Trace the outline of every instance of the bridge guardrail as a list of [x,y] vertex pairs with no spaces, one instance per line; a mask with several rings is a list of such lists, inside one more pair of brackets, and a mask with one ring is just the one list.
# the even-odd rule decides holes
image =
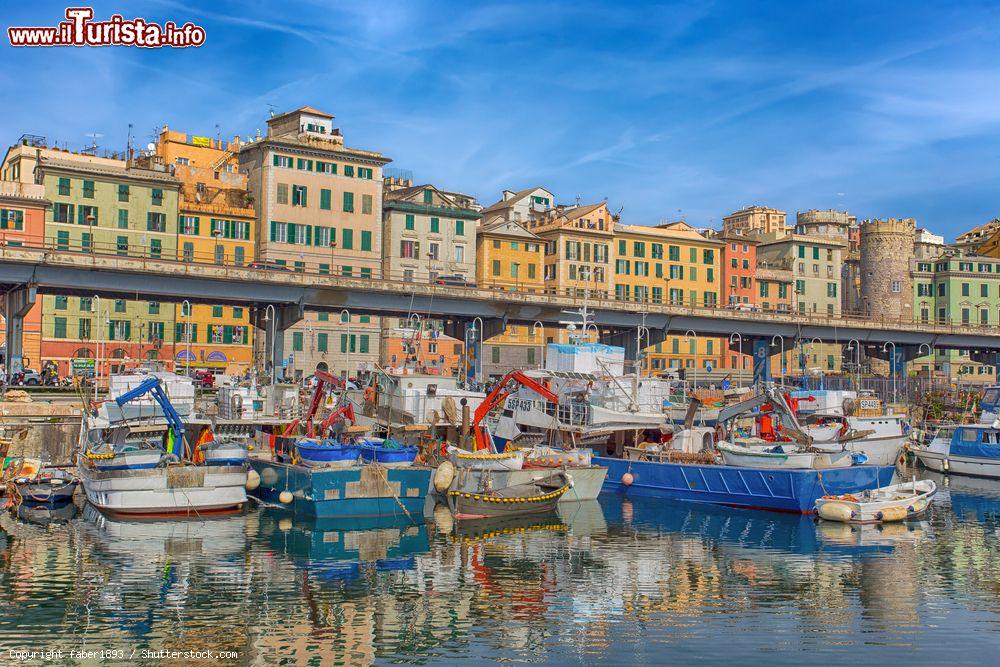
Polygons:
[[738,322],[753,322],[764,318],[781,324],[837,326],[848,328],[878,328],[906,331],[916,328],[927,333],[945,334],[966,333],[1000,335],[1000,326],[980,323],[922,322],[856,313],[843,313],[833,316],[822,313],[804,313],[776,310],[745,311],[711,304],[657,302],[651,299],[643,300],[612,298],[599,294],[581,294],[580,288],[571,288],[562,294],[545,287],[535,287],[510,281],[494,284],[443,285],[409,280],[395,272],[385,273],[373,266],[370,274],[360,275],[360,267],[353,265],[349,274],[344,267],[331,265],[329,272],[248,268],[247,264],[190,261],[169,257],[99,252],[97,247],[78,250],[45,244],[8,245],[0,245],[0,261],[47,265],[74,266],[175,275],[280,284],[293,284],[305,287],[325,286],[432,296],[438,298],[459,295],[463,298],[495,300],[499,292],[527,303],[568,309],[582,307],[585,303],[589,308],[631,312],[643,312],[673,316],[706,316]]

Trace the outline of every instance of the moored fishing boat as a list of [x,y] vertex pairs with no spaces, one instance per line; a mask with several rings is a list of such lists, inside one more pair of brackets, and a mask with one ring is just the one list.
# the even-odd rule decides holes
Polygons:
[[554,512],[559,499],[564,494],[572,487],[572,480],[566,473],[558,472],[552,475],[523,484],[494,488],[488,482],[479,492],[448,490],[447,499],[449,508],[456,519],[480,519],[490,517],[506,517]]
[[895,472],[895,466],[864,465],[821,470],[752,468],[722,465],[629,460],[595,456],[594,462],[608,468],[608,478],[605,482],[605,489],[624,493],[760,509],[784,511],[808,514],[814,512],[817,498],[830,494],[856,493],[890,483]]
[[931,480],[914,481],[871,489],[854,494],[826,495],[816,501],[816,511],[822,519],[847,523],[876,523],[901,521],[917,518],[927,511],[937,490],[936,484]]
[[978,423],[940,426],[928,442],[911,441],[909,448],[920,462],[928,469],[940,472],[991,478],[1000,478],[1000,420],[997,416],[1000,412],[1000,386],[991,386],[986,389],[980,402],[981,411]]
[[211,463],[198,464],[185,458],[184,425],[160,385],[160,379],[153,375],[133,389],[116,397],[113,402],[120,407],[150,393],[168,424],[164,438],[135,443],[126,443],[126,437],[135,419],[111,424],[104,420],[86,417],[81,432],[80,454],[77,459],[77,471],[89,502],[102,511],[115,514],[162,516],[211,513],[238,510],[246,503],[247,468],[244,462],[234,465],[232,459],[241,457],[229,444],[221,443]]

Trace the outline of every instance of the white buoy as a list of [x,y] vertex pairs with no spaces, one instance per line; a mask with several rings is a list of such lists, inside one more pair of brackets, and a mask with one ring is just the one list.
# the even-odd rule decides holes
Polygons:
[[279,530],[286,532],[292,529],[293,525],[293,519],[286,517],[279,520],[278,525]]
[[251,491],[255,490],[260,486],[261,480],[260,475],[256,471],[251,469],[248,473],[246,482],[245,486],[246,490]]
[[289,491],[286,490],[281,492],[279,496],[279,501],[284,504],[288,504],[292,502],[293,498],[293,494]]

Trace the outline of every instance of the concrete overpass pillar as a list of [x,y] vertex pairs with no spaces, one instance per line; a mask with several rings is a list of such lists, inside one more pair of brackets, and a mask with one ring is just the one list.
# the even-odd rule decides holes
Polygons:
[[445,320],[443,329],[445,334],[462,341],[467,361],[467,367],[466,380],[475,381],[481,378],[483,342],[504,333],[506,326],[506,318],[463,318]]
[[273,376],[276,381],[285,381],[285,371],[282,362],[286,357],[284,344],[287,330],[304,318],[304,307],[300,304],[285,304],[273,306],[257,307],[253,314],[253,325],[263,332],[265,372],[271,377],[273,364]]
[[22,370],[24,318],[35,303],[37,294],[35,285],[23,285],[10,290],[4,295],[3,308],[6,330],[6,360],[7,382],[13,373]]

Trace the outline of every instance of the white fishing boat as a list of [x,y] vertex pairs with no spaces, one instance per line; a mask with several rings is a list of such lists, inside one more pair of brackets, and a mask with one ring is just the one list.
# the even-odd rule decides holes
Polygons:
[[826,520],[850,523],[876,523],[901,521],[917,518],[929,509],[932,500],[937,491],[937,485],[931,480],[915,480],[911,482],[902,483],[868,490],[857,493],[822,497],[816,501],[816,509],[819,516]]
[[910,427],[905,415],[886,413],[879,398],[868,395],[859,395],[855,392],[826,390],[808,391],[792,391],[791,398],[796,402],[802,431],[811,437],[813,448],[831,452],[846,450],[866,455],[869,462],[876,465],[895,465],[909,437]]
[[980,403],[981,411],[979,423],[962,425],[949,425],[940,427],[928,443],[912,442],[909,447],[919,461],[928,469],[940,472],[991,478],[1000,478],[1000,421],[997,417],[1000,412],[1000,387],[992,386],[986,389]]
[[835,453],[815,452],[802,449],[790,443],[775,444],[771,443],[765,446],[747,446],[721,442],[716,445],[726,465],[732,466],[756,468],[819,469],[849,467],[853,462],[851,452],[844,451]]
[[[248,469],[245,462],[246,450],[225,441],[206,452],[211,460],[201,464],[185,460],[184,425],[162,388],[160,379],[152,375],[143,383],[116,397],[110,404],[120,408],[149,394],[157,405],[162,416],[108,423],[105,416],[86,415],[81,428],[77,470],[88,501],[100,510],[115,514],[158,516],[213,513],[241,509],[247,500]],[[167,435],[139,441],[135,439],[147,423]]]
[[470,452],[457,447],[451,446],[448,450],[451,462],[457,469],[466,468],[477,470],[506,471],[522,470],[524,464],[524,450],[511,449],[496,453],[485,450]]
[[153,468],[137,470],[99,470],[85,458],[81,458],[78,470],[88,501],[102,511],[114,514],[151,516],[192,515],[238,510],[246,503],[247,469],[241,466],[208,466],[177,462]]

